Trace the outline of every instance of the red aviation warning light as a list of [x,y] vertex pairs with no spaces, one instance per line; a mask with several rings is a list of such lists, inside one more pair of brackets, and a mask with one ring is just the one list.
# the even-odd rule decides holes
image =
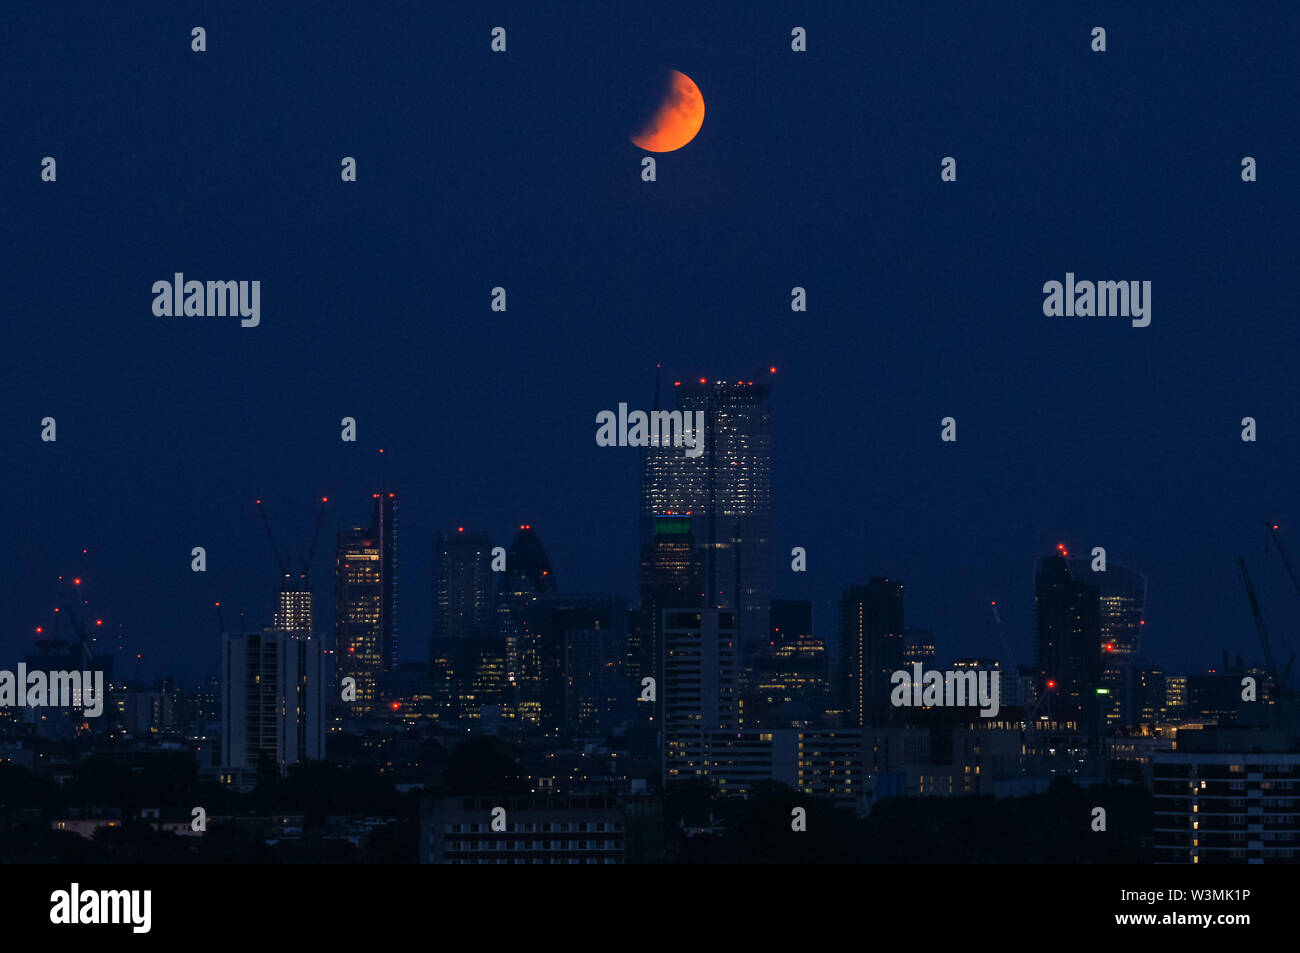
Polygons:
[[1046,687],[1050,690],[1055,689],[1056,685],[1056,681],[1052,679],[1049,679],[1046,684]]

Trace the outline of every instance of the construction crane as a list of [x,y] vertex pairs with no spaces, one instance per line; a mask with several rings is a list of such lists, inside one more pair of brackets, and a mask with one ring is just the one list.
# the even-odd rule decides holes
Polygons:
[[274,558],[283,578],[287,578],[291,575],[290,570],[291,566],[289,561],[282,556],[278,544],[261,499],[257,499],[256,504],[258,513],[264,527],[271,546]]
[[1266,520],[1265,525],[1281,559],[1288,575],[1298,595],[1300,595],[1300,580],[1281,534],[1279,525]]
[[84,656],[83,662],[87,670],[92,669],[94,662],[94,655],[91,643],[79,615],[70,602],[64,605],[64,611],[70,622],[72,627],[80,642]]
[[[255,503],[272,549],[273,554],[285,585],[294,577],[292,559],[286,554],[282,554],[269,520],[262,500],[258,499]],[[328,497],[323,497],[315,521],[310,544],[306,558],[299,558],[300,571],[298,575],[302,588],[307,589],[310,569],[316,549],[328,500]]]
[[311,542],[306,559],[303,563],[303,574],[305,578],[309,572],[314,556],[328,501],[328,497],[323,497],[321,503],[321,507],[317,514],[313,530]]
[[990,604],[995,629],[1001,642],[1002,647],[1006,654],[1007,663],[1013,675],[1017,672],[1017,659],[1012,649],[998,610],[998,604],[994,599]]
[[1255,590],[1244,559],[1239,556],[1237,560],[1250,604],[1257,633],[1264,656],[1267,671],[1274,683],[1276,694],[1280,696],[1287,694],[1286,683],[1294,657],[1289,660],[1285,672],[1279,672],[1275,660],[1269,635],[1262,616]]

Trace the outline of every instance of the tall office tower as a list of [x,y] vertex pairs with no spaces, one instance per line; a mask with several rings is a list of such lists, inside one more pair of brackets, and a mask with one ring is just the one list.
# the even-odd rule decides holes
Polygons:
[[1109,726],[1131,725],[1141,723],[1130,704],[1132,696],[1128,686],[1133,676],[1132,660],[1139,650],[1147,583],[1146,576],[1110,562],[1105,571],[1093,571],[1091,557],[1066,557],[1072,578],[1096,585],[1099,589],[1100,649],[1101,655],[1100,688],[1096,699],[1102,724]]
[[[736,609],[739,642],[749,652],[768,637],[771,518],[771,424],[770,385],[767,381],[710,382],[702,378],[697,381],[678,381],[674,387],[676,411],[659,411],[657,391],[651,426],[651,442],[643,457],[641,513],[641,546],[652,542],[655,517],[673,513],[691,515],[695,547],[700,550],[706,606]],[[679,412],[683,422],[694,426],[696,412],[702,413],[704,448],[698,456],[687,456],[687,448],[656,439],[663,430],[656,422]]]
[[491,569],[491,539],[487,533],[466,533],[462,526],[458,531],[440,534],[434,540],[434,638],[441,640],[495,635],[494,602],[494,581]]
[[1095,732],[1100,728],[1096,689],[1101,686],[1100,591],[1096,585],[1074,579],[1065,555],[1059,552],[1039,561],[1035,579],[1036,664],[1042,688],[1050,693],[1051,712],[1057,720],[1078,717],[1081,732]]
[[222,769],[227,782],[247,785],[264,760],[269,760],[283,774],[289,764],[324,758],[324,725],[326,684],[329,679],[323,641],[300,633],[267,630],[260,633],[227,633],[223,638],[222,661],[223,708],[222,713]]
[[398,503],[394,492],[374,493],[371,520],[368,526],[355,526],[339,532],[335,563],[335,655],[340,676],[355,678],[356,698],[346,708],[352,715],[361,715],[373,710],[379,698],[381,677],[397,670],[398,550]]
[[[557,590],[555,574],[538,536],[530,524],[523,524],[507,552],[505,573],[501,573],[496,596],[495,621],[496,635],[505,641],[507,660],[507,678],[512,688],[516,687],[521,664],[520,655],[527,607],[539,597]],[[534,717],[527,720],[537,723]]]
[[359,716],[374,710],[378,700],[379,678],[383,669],[382,646],[382,614],[383,598],[381,545],[370,526],[348,528],[338,534],[335,569],[335,662],[341,678],[350,677],[355,680],[356,700],[346,705],[348,713]]
[[[636,636],[628,640],[628,674],[639,684],[644,677],[652,677],[661,684],[661,630],[664,609],[700,608],[704,603],[702,563],[692,531],[692,517],[673,513],[653,517],[651,537],[641,548],[641,615]],[[650,711],[657,721],[662,716],[662,694],[657,692],[655,705]]]
[[1147,586],[1145,575],[1110,562],[1105,571],[1095,572],[1091,570],[1091,558],[1069,557],[1068,562],[1072,578],[1095,585],[1099,588],[1100,618],[1100,642],[1104,662],[1107,656],[1121,657],[1135,654],[1139,651]]
[[903,667],[904,642],[903,585],[883,577],[871,577],[867,585],[852,586],[844,591],[839,605],[841,641],[845,662],[845,705],[851,727],[861,727],[887,719],[891,711],[890,694],[892,673]]
[[519,647],[518,704],[522,721],[548,729],[559,729],[572,719],[566,717],[566,702],[581,704],[581,688],[570,694],[569,650],[570,641],[576,638],[573,660],[575,664],[588,665],[592,654],[582,647],[583,633],[607,632],[601,652],[611,652],[616,645],[618,656],[606,658],[614,668],[607,675],[620,683],[615,692],[625,692],[630,699],[634,686],[625,674],[627,600],[622,597],[593,594],[546,594],[538,598],[525,609]]
[[398,600],[399,589],[398,502],[394,491],[373,494],[374,504],[372,519],[373,532],[379,542],[380,554],[381,590],[380,619],[382,655],[382,669],[384,673],[396,673],[399,663],[398,626],[399,611]]
[[623,624],[615,628],[569,629],[565,632],[564,684],[565,688],[565,728],[572,736],[602,739],[610,736],[619,725],[631,718],[633,697],[632,682],[626,677],[626,634]]
[[737,610],[705,609],[665,612],[663,632],[663,679],[660,685],[664,698],[664,737],[663,770],[665,782],[708,777],[712,749],[725,745],[728,735],[734,736],[741,726],[737,685],[738,665]]

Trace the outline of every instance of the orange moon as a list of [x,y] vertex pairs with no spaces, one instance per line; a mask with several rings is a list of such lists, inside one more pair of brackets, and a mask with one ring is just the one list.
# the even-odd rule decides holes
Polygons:
[[669,152],[682,148],[696,136],[702,126],[705,111],[703,97],[696,83],[680,71],[672,70],[670,77],[670,85],[667,93],[657,110],[642,130],[630,137],[631,141],[640,148],[652,152]]

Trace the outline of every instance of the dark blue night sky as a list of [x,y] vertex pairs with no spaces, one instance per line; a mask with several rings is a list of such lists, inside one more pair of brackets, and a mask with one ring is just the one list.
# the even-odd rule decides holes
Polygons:
[[[713,16],[690,4],[342,4],[140,4],[132,14],[87,4],[10,5],[0,32],[5,136],[0,144],[0,241],[5,253],[0,415],[9,557],[0,576],[0,661],[20,657],[59,600],[58,574],[83,572],[93,614],[124,630],[144,677],[216,671],[216,599],[268,626],[276,573],[252,500],[262,496],[285,541],[305,542],[319,496],[332,500],[315,572],[318,626],[330,624],[333,533],[365,518],[380,483],[402,494],[401,657],[423,660],[431,621],[430,540],[438,528],[488,529],[503,546],[524,521],[538,529],[564,589],[637,595],[637,451],[595,446],[597,411],[650,404],[654,375],[753,378],[774,364],[774,596],[816,599],[816,627],[830,636],[839,589],[877,574],[904,581],[908,625],[933,628],[941,656],[1002,653],[987,608],[997,598],[1021,664],[1032,662],[1033,561],[1062,542],[1078,553],[1102,544],[1111,560],[1149,575],[1145,653],[1175,672],[1213,667],[1222,649],[1259,657],[1234,557],[1248,558],[1274,635],[1294,637],[1300,602],[1264,542],[1263,518],[1278,519],[1300,548],[1300,418],[1296,405],[1296,212],[1300,189],[1296,4],[1020,5],[1016,12],[953,4],[747,4]],[[703,130],[687,148],[658,157],[658,182],[643,183],[632,133],[650,83],[666,67],[691,75],[707,101]],[[244,330],[234,318],[155,318],[150,285],[180,270],[189,278],[261,280],[261,326]],[[1043,316],[1042,284],[1077,277],[1152,281],[1152,322]],[[809,573],[790,573],[788,551],[807,547]],[[358,183],[340,182],[340,157],[357,157]],[[939,420],[957,417],[958,443],[941,444]],[[488,50],[495,25],[508,28],[508,53]],[[338,439],[342,416],[358,420],[357,444]],[[808,53],[789,51],[794,25],[808,29]],[[940,182],[940,158],[957,158],[958,182]],[[208,573],[189,571],[194,545],[207,547]],[[57,444],[39,441],[42,417],[57,418]],[[794,285],[808,288],[807,314],[788,307]],[[57,157],[58,182],[39,181],[44,155]],[[494,285],[508,289],[508,312],[488,309]],[[194,25],[207,28],[208,53],[189,50]],[[1107,28],[1108,52],[1090,51],[1090,29]],[[1258,420],[1258,443],[1239,439],[1243,416]],[[1240,161],[1257,158],[1259,182],[1241,182]]]

